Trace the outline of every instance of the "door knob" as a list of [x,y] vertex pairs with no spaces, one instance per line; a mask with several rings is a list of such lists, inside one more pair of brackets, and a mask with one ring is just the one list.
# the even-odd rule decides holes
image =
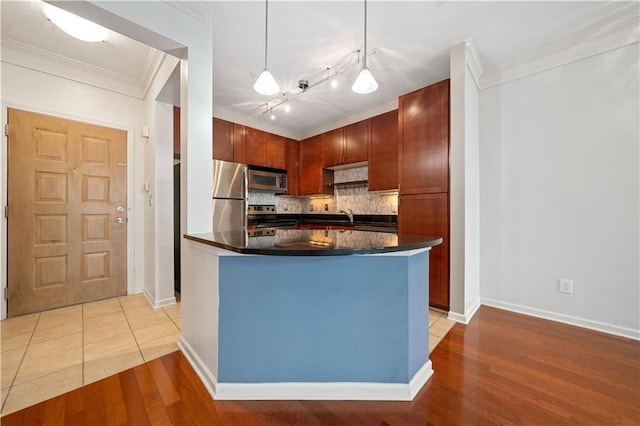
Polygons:
[[116,218],[116,222],[120,224],[122,224],[126,222],[126,219],[121,217],[117,217],[119,218]]

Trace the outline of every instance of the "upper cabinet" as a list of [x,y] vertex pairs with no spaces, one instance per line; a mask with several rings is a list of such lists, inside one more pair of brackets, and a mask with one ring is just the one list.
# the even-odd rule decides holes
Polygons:
[[324,147],[324,166],[329,167],[342,164],[344,140],[344,133],[343,128],[338,128],[322,134]]
[[[299,150],[297,141],[249,127],[213,117],[213,158],[226,161],[285,170],[294,177],[289,176],[289,195],[297,195],[298,189],[297,183]],[[176,107],[174,111],[174,149],[179,149],[179,117],[180,109]]]
[[331,185],[333,182],[333,171],[324,169],[323,148],[323,143],[324,135],[322,134],[301,141],[299,146],[300,152],[299,170],[301,171],[299,177],[299,195],[317,195],[322,194],[333,195],[333,188]]
[[299,147],[300,143],[298,141],[291,139],[286,139],[285,142],[286,164],[287,176],[287,195],[295,196],[299,195]]
[[367,161],[368,157],[369,133],[369,120],[364,120],[359,122],[349,125],[344,128],[344,139],[343,164],[349,164],[358,162]]
[[230,122],[213,117],[213,158],[215,159],[229,161],[234,161],[234,124]]
[[266,155],[266,160],[263,165],[267,167],[281,169],[286,169],[286,138],[281,136],[269,133],[267,134]]
[[367,161],[369,133],[369,124],[367,119],[359,122],[340,128],[329,131],[324,133],[324,163],[325,167],[329,167],[360,162]]
[[393,111],[379,115],[370,119],[370,141],[368,170],[369,190],[373,191],[394,190],[398,190],[398,109]]
[[263,165],[266,161],[266,147],[267,133],[257,129],[246,127],[246,134],[245,146],[246,154],[246,163],[253,165]]
[[247,164],[272,168],[282,169],[286,169],[286,139],[283,137],[252,128],[246,127],[245,152],[245,158]]
[[448,192],[449,166],[449,79],[404,95],[399,98],[398,124],[399,128],[399,142],[400,146],[399,155],[399,188],[400,194],[411,194]]
[[245,164],[247,163],[246,154],[246,148],[245,146],[247,129],[246,126],[234,123],[233,126],[233,132],[234,150],[233,161],[237,163]]

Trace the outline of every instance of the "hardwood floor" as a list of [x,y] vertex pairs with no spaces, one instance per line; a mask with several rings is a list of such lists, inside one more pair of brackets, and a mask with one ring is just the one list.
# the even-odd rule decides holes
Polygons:
[[486,307],[482,307],[468,326],[456,325],[431,354],[435,374],[412,402],[328,401],[213,401],[186,360],[179,351],[1,418],[3,426],[41,424],[95,425],[110,424],[146,425],[355,425],[494,424],[578,424],[589,425],[640,424],[640,342]]

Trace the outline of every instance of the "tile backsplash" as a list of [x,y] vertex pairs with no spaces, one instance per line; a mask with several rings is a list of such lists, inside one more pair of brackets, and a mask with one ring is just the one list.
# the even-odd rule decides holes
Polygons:
[[[368,187],[366,183],[335,187],[333,196],[317,197],[301,197],[277,196],[273,193],[261,192],[249,192],[249,204],[275,204],[278,213],[318,213],[335,214],[340,210],[352,210],[354,214],[381,214],[386,215],[397,214],[398,206],[398,198],[397,193],[380,193],[368,192]],[[334,182],[339,183],[359,181],[366,181],[368,176],[368,168],[364,166],[350,169],[336,170],[334,174]]]
[[278,213],[300,213],[304,212],[305,205],[307,204],[305,198],[300,197],[282,196],[277,196],[271,192],[253,192],[249,191],[249,204],[275,204]]

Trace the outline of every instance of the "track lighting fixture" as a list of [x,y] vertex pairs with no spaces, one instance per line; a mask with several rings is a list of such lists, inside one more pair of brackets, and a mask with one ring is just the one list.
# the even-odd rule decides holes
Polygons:
[[[275,94],[267,101],[260,104],[260,108],[265,107],[262,111],[262,115],[273,116],[273,111],[279,107],[283,108],[288,114],[291,110],[290,102],[294,99],[307,93],[315,87],[327,82],[333,88],[337,87],[339,82],[338,77],[344,74],[360,63],[361,50],[358,49],[351,52],[338,60],[331,66],[324,67],[315,74],[308,80],[304,78],[299,79],[295,85],[279,94]],[[376,53],[376,49],[367,52],[367,57]]]

